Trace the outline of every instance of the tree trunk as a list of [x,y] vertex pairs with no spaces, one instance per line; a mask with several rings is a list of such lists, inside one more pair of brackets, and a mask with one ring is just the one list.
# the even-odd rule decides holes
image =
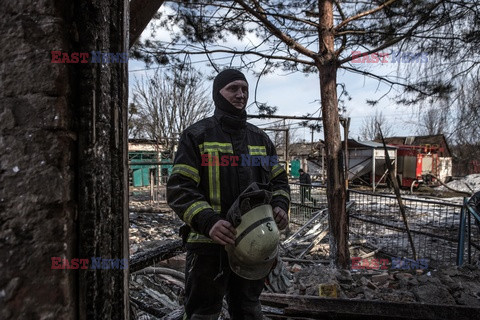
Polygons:
[[316,63],[319,70],[322,113],[325,140],[327,173],[327,195],[329,211],[330,245],[330,256],[336,266],[343,268],[348,268],[349,261],[348,240],[348,227],[346,213],[346,193],[344,181],[343,163],[337,95],[336,86],[336,77],[337,69],[336,58],[334,54],[334,36],[332,32],[333,24],[333,2],[330,0],[319,0],[320,25],[319,36],[319,50],[321,59]]

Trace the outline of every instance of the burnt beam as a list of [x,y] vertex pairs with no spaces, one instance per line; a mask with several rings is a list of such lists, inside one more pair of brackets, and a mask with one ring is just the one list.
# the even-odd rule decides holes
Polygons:
[[139,38],[141,34],[155,14],[159,9],[164,2],[164,0],[130,0],[130,40],[129,47],[131,48],[133,45]]
[[130,257],[130,261],[129,266],[130,273],[137,271],[150,266],[161,261],[171,258],[183,252],[184,250],[182,243],[182,240],[172,240],[164,242],[164,244],[156,248],[135,254]]

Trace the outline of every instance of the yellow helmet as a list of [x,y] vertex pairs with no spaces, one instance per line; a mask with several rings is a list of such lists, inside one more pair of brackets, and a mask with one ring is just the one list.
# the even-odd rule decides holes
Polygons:
[[236,229],[237,233],[236,236],[235,245],[226,245],[226,249],[228,253],[230,267],[234,273],[245,279],[254,280],[258,280],[267,276],[275,262],[278,253],[279,235],[279,231],[273,217],[272,207],[268,203],[254,208],[242,215],[241,222]]

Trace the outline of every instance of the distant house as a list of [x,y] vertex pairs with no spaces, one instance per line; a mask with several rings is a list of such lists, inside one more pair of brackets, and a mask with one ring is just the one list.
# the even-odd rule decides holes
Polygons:
[[305,171],[309,173],[312,177],[312,179],[319,179],[324,180],[325,176],[325,171],[321,169],[324,168],[324,155],[322,158],[323,146],[324,146],[322,141],[318,142],[311,143],[294,143],[290,145],[288,149],[290,169],[290,176],[295,178],[299,177],[298,169],[302,168]]
[[152,181],[155,185],[159,179],[166,179],[171,171],[172,167],[169,153],[164,149],[163,145],[161,145],[152,140],[142,139],[129,139],[128,148],[129,174],[129,179],[130,185],[137,187],[145,186],[149,186]]
[[[352,181],[357,179],[363,182],[368,182],[368,184],[372,186],[372,190],[375,191],[376,187],[379,185],[387,182],[387,171],[388,173],[387,159],[383,143],[381,143],[370,141],[357,141],[353,139],[348,139],[348,179]],[[397,147],[391,145],[387,145],[388,154],[395,176],[397,171]]]
[[[427,136],[395,137],[385,138],[394,167],[401,186],[408,187],[422,183],[436,183],[437,179],[445,183],[452,177],[452,155],[444,135]],[[368,175],[368,180],[372,187],[381,182],[385,182],[386,172],[383,145],[380,141],[367,142],[369,141],[360,142],[349,139],[348,144],[348,164],[348,176],[349,180],[360,178],[366,179],[364,175]],[[323,180],[325,176],[325,155],[324,143],[321,141],[314,144],[308,143],[300,143],[292,144],[289,148],[289,154],[292,171],[292,177],[295,173],[294,166],[295,162],[305,170]],[[344,141],[341,146],[344,147]]]

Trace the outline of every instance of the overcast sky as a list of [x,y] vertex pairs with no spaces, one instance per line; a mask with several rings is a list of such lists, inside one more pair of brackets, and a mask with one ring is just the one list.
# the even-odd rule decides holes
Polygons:
[[[357,139],[364,122],[375,115],[375,112],[382,112],[390,126],[390,135],[415,135],[415,127],[418,117],[410,107],[396,105],[392,98],[398,94],[399,87],[391,90],[388,86],[381,84],[377,81],[357,74],[350,73],[340,69],[337,78],[338,83],[344,83],[352,101],[345,100],[346,112],[344,116],[352,118],[349,137]],[[263,76],[259,83],[256,101],[279,107],[276,114],[281,115],[291,115],[300,116],[315,112],[319,109],[320,89],[318,75],[311,74],[307,77],[300,73],[286,75],[280,70],[275,73]],[[375,63],[351,64],[357,67],[367,68],[371,73],[394,75],[399,65],[390,61],[386,63]],[[152,73],[144,70],[144,64],[138,61],[130,60],[129,64],[130,88],[136,79]],[[211,70],[207,69],[204,55],[192,58],[195,67],[211,75]],[[311,137],[310,130],[302,128],[291,122],[291,128],[300,128],[295,132],[298,138],[310,141]],[[245,71],[250,87],[250,96],[249,103],[254,102],[254,87],[257,80],[252,74]],[[251,122],[264,128],[275,120],[262,120],[252,119]],[[376,99],[385,96],[374,108],[366,103],[366,99]],[[230,39],[228,45],[238,48],[243,44],[235,39]],[[417,68],[421,62],[400,65],[400,67]],[[212,88],[212,81],[207,81],[205,86],[209,96]],[[169,38],[166,32],[159,31],[156,38]],[[257,107],[251,105],[247,111],[251,113],[257,113]],[[314,139],[323,139],[323,132],[315,133]],[[240,61],[233,61],[232,67],[241,66]],[[148,36],[150,28],[146,28],[142,37]],[[247,40],[255,42],[256,38]]]
[[[415,134],[415,126],[418,116],[410,107],[396,105],[391,97],[398,93],[393,90],[374,107],[367,104],[366,100],[382,97],[389,91],[389,87],[369,78],[340,70],[338,74],[338,82],[345,83],[352,100],[345,102],[347,111],[344,116],[351,117],[350,138],[357,139],[365,120],[375,115],[375,111],[382,112],[390,126],[392,135],[410,135]],[[320,105],[318,101],[320,96],[319,80],[316,75],[291,74],[287,76],[278,71],[278,74],[270,74],[262,78],[259,84],[257,95],[257,101],[279,107],[276,114],[301,116],[317,111]],[[130,61],[129,68],[130,84],[134,82],[135,77],[139,78],[151,72],[135,71],[144,68],[144,64],[137,61]],[[309,141],[311,137],[310,130],[302,128],[292,122],[291,128],[300,128],[295,132],[299,138]],[[254,86],[257,78],[245,71],[250,87],[250,95],[249,104],[254,101]],[[251,122],[262,127],[268,127],[274,120],[262,120],[252,119]],[[209,96],[212,88],[212,81],[208,81],[205,86]],[[253,105],[248,108],[248,113],[257,113],[257,108]],[[314,139],[323,139],[323,132],[315,134]],[[378,65],[374,67],[389,70],[393,67]],[[196,67],[204,67],[198,63]]]

